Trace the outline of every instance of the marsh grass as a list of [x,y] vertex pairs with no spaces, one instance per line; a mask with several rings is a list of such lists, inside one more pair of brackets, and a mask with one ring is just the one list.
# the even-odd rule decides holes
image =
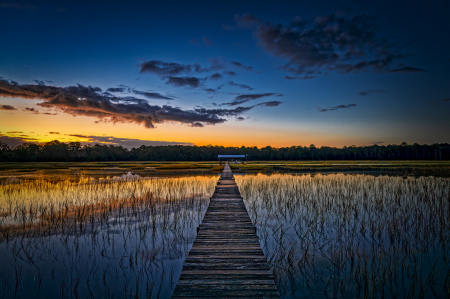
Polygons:
[[179,164],[164,164],[157,167],[157,169],[192,169],[207,168],[211,168],[211,165],[192,163],[181,163]]
[[223,171],[224,166],[222,165],[216,165],[212,167],[211,170],[216,172],[220,172]]
[[169,298],[181,272],[182,264],[194,240],[197,227],[204,215],[216,182],[217,177],[201,177],[154,179],[143,179],[130,173],[122,177],[97,180],[83,179],[76,182],[66,181],[50,182],[46,180],[15,180],[0,186],[0,265],[0,297],[13,298],[47,297],[80,298]]
[[[143,176],[173,176],[182,175],[182,173],[214,174],[222,170],[223,166],[218,165],[218,161],[174,162],[128,161],[126,162],[46,162],[36,163],[32,162],[18,163],[12,162],[0,163],[0,181],[12,176],[26,176],[34,179],[49,175],[65,177],[71,175],[73,180],[78,180],[80,175],[89,176],[98,178],[107,175],[112,176],[121,174],[125,171],[132,171]],[[245,164],[231,164],[232,170],[237,173],[321,173],[344,172],[370,172],[389,175],[402,176],[429,176],[450,177],[450,161],[444,161],[330,161],[250,161]]]
[[334,174],[326,175],[279,175],[236,176],[237,182],[271,268],[274,272],[278,288],[284,298],[446,298],[450,297],[450,180],[446,178],[426,177],[400,177]]
[[245,171],[248,170],[264,170],[269,169],[273,166],[269,165],[251,164],[240,164],[235,168],[237,169]]
[[[434,162],[420,163],[399,162],[395,167],[384,167],[382,162],[366,165],[350,162],[323,168],[324,161],[258,163],[231,165],[234,171],[257,172],[267,171],[273,175],[235,176],[271,267],[275,274],[278,287],[284,298],[307,297],[317,298],[450,297],[450,257],[448,240],[450,236],[450,203],[449,178],[443,178],[450,173],[448,165]],[[169,298],[176,284],[185,258],[196,236],[196,228],[202,219],[217,180],[216,176],[161,178],[161,174],[180,173],[184,170],[199,169],[220,172],[224,167],[212,162],[183,163],[123,162],[106,163],[47,163],[56,170],[61,169],[63,174],[82,169],[98,170],[102,177],[77,176],[70,180],[61,177],[27,180],[26,176],[1,180],[0,189],[0,298],[54,297],[89,298]],[[147,168],[159,175],[159,179],[144,179],[131,173],[118,177],[108,177],[109,169],[123,173],[126,168]],[[355,171],[378,171],[384,175],[309,174],[297,175],[276,173],[291,168],[298,172]],[[26,163],[19,170],[35,171]],[[432,174],[443,177],[421,177]]]

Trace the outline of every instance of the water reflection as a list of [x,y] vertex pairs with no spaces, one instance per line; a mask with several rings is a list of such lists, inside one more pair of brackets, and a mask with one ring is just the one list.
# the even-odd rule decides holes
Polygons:
[[279,174],[268,176],[263,175],[235,177],[253,223],[257,226],[257,232],[283,298],[379,298],[450,297],[450,251],[448,243],[450,239],[450,180],[445,178],[425,177],[421,178],[334,174],[326,175],[286,175]]
[[[83,175],[71,180],[46,178],[28,180],[24,177],[5,180],[0,187],[0,295],[5,298],[50,297],[100,298],[125,297],[169,298],[176,284],[186,257],[196,236],[196,228],[203,218],[218,176],[197,176],[170,178],[158,178],[124,172],[93,177]],[[306,174],[236,175],[237,182],[269,263],[276,277],[276,282],[284,298],[373,297],[449,297],[450,283],[450,179],[431,177],[402,177],[353,173],[349,174]]]
[[100,179],[82,178],[78,182],[64,181],[52,182],[46,180],[16,181],[0,186],[0,293],[2,297],[11,298],[48,297],[102,298],[119,297],[169,298],[181,272],[183,262],[195,238],[197,227],[204,215],[217,178],[200,176],[180,178],[148,179],[128,173],[121,176]]

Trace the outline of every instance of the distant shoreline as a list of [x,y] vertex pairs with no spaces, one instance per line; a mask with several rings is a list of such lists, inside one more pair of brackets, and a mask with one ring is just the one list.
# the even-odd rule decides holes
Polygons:
[[[0,181],[12,177],[19,177],[23,179],[33,179],[50,176],[57,180],[71,179],[76,180],[83,176],[97,178],[120,176],[129,172],[144,177],[173,177],[199,175],[217,175],[221,170],[223,166],[219,165],[218,161],[192,162],[149,162],[131,161],[129,162],[0,162]],[[251,161],[246,164],[230,164],[235,174],[271,174],[275,173],[306,174],[324,174],[337,173],[406,176],[425,176],[450,177],[450,161],[344,161],[278,161],[274,162],[260,161]]]

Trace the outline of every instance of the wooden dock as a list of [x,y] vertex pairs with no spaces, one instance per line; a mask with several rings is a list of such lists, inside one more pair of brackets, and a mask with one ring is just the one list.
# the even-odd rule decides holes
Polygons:
[[194,243],[184,264],[181,276],[174,291],[172,298],[279,298],[278,290],[274,282],[274,277],[268,265],[256,234],[256,229],[251,222],[230,168],[227,162],[216,187]]

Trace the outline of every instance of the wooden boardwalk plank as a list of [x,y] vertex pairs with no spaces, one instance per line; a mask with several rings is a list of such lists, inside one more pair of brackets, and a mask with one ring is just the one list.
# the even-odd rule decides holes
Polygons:
[[198,229],[198,233],[194,243],[184,264],[181,276],[174,291],[173,298],[279,298],[278,290],[274,281],[274,277],[268,265],[256,234],[256,230],[251,221],[230,168],[227,163],[218,182],[203,220]]

